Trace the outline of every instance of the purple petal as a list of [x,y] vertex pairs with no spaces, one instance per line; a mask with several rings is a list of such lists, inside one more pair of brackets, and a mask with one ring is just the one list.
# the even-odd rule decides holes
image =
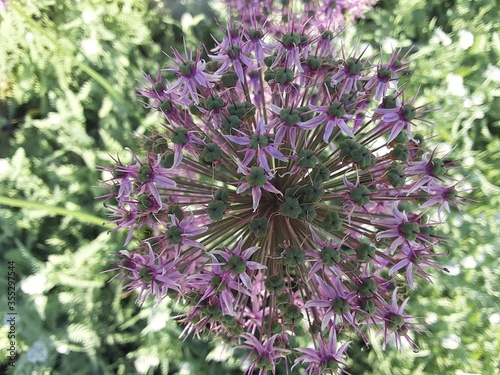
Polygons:
[[253,206],[253,211],[254,213],[257,209],[261,198],[261,191],[259,187],[256,186],[252,188]]

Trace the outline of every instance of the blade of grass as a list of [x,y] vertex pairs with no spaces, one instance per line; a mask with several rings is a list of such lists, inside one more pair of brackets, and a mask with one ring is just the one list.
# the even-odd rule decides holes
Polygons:
[[19,4],[14,3],[10,3],[8,7],[14,10],[33,28],[33,32],[37,35],[43,35],[58,51],[58,53],[66,55],[72,58],[74,64],[87,74],[103,87],[114,99],[127,109],[127,111],[133,115],[139,122],[143,122],[139,113],[129,101],[116,90],[113,87],[104,77],[90,66],[84,62],[79,61],[72,55],[67,54],[67,51],[61,47],[60,43],[55,39],[35,20],[26,13]]
[[0,205],[11,206],[9,207],[27,208],[35,210],[40,210],[49,212],[57,215],[74,218],[82,222],[89,224],[100,226],[104,228],[112,228],[113,226],[109,224],[105,224],[107,220],[100,217],[96,216],[83,212],[69,210],[62,207],[55,206],[43,204],[41,203],[11,198],[10,197],[0,196]]

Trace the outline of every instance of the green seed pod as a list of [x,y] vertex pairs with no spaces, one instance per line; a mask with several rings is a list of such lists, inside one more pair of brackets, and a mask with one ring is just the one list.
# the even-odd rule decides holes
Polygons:
[[215,201],[213,202],[208,203],[207,209],[207,213],[211,220],[214,221],[218,221],[223,219],[223,215],[227,208],[223,201]]
[[175,154],[172,152],[166,152],[162,157],[160,164],[163,168],[170,169],[173,165]]
[[277,321],[273,321],[271,324],[271,332],[274,336],[274,334],[278,334],[282,332],[283,330],[282,324]]
[[218,320],[222,317],[222,311],[220,307],[219,306],[215,306],[208,305],[205,309],[206,314],[212,317],[213,319]]
[[339,368],[339,363],[334,359],[329,359],[326,364],[326,368],[330,371],[329,372],[334,374],[337,373],[337,372]]
[[375,164],[375,160],[373,157],[373,155],[369,149],[364,146],[361,146],[351,152],[352,161],[359,165],[360,169],[367,169],[373,167]]
[[345,139],[347,140],[344,140],[339,143],[340,151],[340,158],[346,160],[351,160],[353,152],[357,151],[360,147],[361,146],[354,141],[350,139]]
[[237,275],[245,272],[247,267],[246,262],[242,260],[239,256],[235,255],[231,255],[228,261],[229,270],[230,268],[233,275]]
[[417,236],[420,232],[420,229],[418,223],[412,222],[404,222],[400,227],[401,232],[403,232],[403,235],[406,240],[410,241],[414,241],[417,237]]
[[[334,37],[334,33],[332,31],[326,30],[322,32],[321,37],[323,39],[332,40]],[[330,3],[333,5],[334,3],[336,6],[336,3],[334,2]]]
[[357,59],[353,57],[349,57],[346,62],[347,67],[348,66],[350,74],[355,75],[360,73],[363,67],[363,64]]
[[172,107],[172,101],[169,99],[165,99],[159,104],[158,109],[162,111],[163,112],[167,112],[171,111]]
[[254,116],[256,112],[256,106],[249,102],[236,102],[233,104],[228,106],[227,108],[230,115],[234,115],[243,120]]
[[138,200],[140,204],[140,209],[145,210],[147,210],[152,207],[153,203],[147,196],[143,195],[140,195],[142,196],[139,196]]
[[416,134],[415,133],[413,137],[416,142],[416,144],[417,142],[420,148],[424,147],[425,141],[425,139],[423,135],[419,133]]
[[184,145],[187,141],[188,130],[186,128],[182,127],[177,127],[176,129],[175,127],[174,133],[172,136],[172,140],[175,144]]
[[189,106],[189,110],[191,114],[195,116],[199,116],[203,115],[203,113],[198,107],[195,103],[191,103]]
[[217,95],[218,96],[209,96],[203,103],[203,104],[206,109],[210,111],[214,110],[218,110],[224,107],[225,103],[221,97]]
[[283,277],[277,276],[269,276],[265,282],[265,286],[267,290],[271,293],[276,294],[280,293],[284,290],[285,284]]
[[282,205],[281,203],[280,208],[282,215],[286,217],[290,217],[294,219],[297,219],[302,212],[302,210],[300,206],[299,200],[295,198],[286,198],[286,200]]
[[232,60],[239,58],[239,57],[241,50],[239,46],[235,45],[230,45],[226,48],[226,52],[230,59],[234,59]]
[[152,144],[152,150],[153,150],[155,154],[160,154],[168,150],[168,140],[165,138],[157,138]]
[[255,166],[250,169],[250,174],[246,176],[246,179],[248,183],[251,187],[263,187],[267,181],[267,178],[265,174],[265,170],[261,167],[260,167]]
[[387,175],[386,173],[387,178],[391,184],[394,188],[400,188],[404,186],[405,185],[406,177],[404,171],[404,167],[401,165],[397,164],[393,164],[387,171]]
[[271,67],[273,64],[277,56],[275,55],[271,56],[267,56],[264,58],[264,62],[267,67]]
[[178,204],[171,204],[168,206],[167,213],[168,214],[172,214],[176,216],[179,220],[182,220],[184,216],[184,214],[182,210]]
[[276,82],[281,84],[290,83],[294,80],[294,75],[293,70],[281,68],[277,68],[275,71],[276,76],[275,77]]
[[370,297],[377,292],[377,285],[376,283],[373,279],[370,278],[363,280],[362,284],[359,285],[358,288],[359,295],[363,297]]
[[206,70],[211,73],[216,72],[222,65],[219,61],[213,60],[211,60],[206,63]]
[[232,71],[230,71],[223,73],[221,76],[221,82],[224,87],[228,88],[235,87],[237,82],[238,82],[238,77],[236,73]]
[[303,251],[296,246],[291,246],[293,247],[288,248],[283,252],[284,260],[285,264],[291,267],[294,267],[300,264],[304,263],[305,255],[304,251]]
[[431,174],[436,177],[440,177],[444,175],[446,173],[446,169],[442,160],[440,159],[435,158],[431,160],[432,170]]
[[322,60],[322,59],[311,56],[309,56],[306,61],[306,65],[313,71],[319,69],[323,61]]
[[337,212],[333,211],[329,211],[325,216],[323,223],[324,227],[326,230],[331,232],[333,231],[337,231],[341,230],[342,226],[342,221]]
[[392,158],[396,160],[399,160],[405,162],[408,160],[410,154],[408,149],[406,145],[404,144],[398,143],[394,148],[391,153]]
[[377,307],[375,303],[370,299],[366,300],[363,300],[361,304],[361,308],[370,315],[372,315],[377,311]]
[[259,134],[252,134],[252,136],[249,145],[252,149],[256,150],[260,147],[261,148],[266,147],[268,144],[268,139],[265,135]]
[[284,34],[282,39],[282,43],[285,47],[289,47],[298,45],[300,42],[300,35],[288,32]]
[[268,225],[267,218],[263,217],[262,218],[258,218],[254,219],[250,222],[250,229],[254,234],[257,237],[262,237],[266,235],[268,230]]
[[299,111],[300,115],[300,121],[304,122],[309,120],[313,118],[314,116],[314,112],[309,109],[309,107],[298,107],[297,110]]
[[267,70],[264,74],[264,79],[267,83],[268,82],[272,80],[275,80],[276,76],[276,73],[272,70]]
[[302,211],[298,218],[308,221],[309,222],[315,221],[313,220],[317,217],[317,213],[316,210],[312,204],[304,204],[300,207]]
[[237,321],[235,317],[230,315],[224,315],[221,317],[221,321],[226,328],[236,328],[237,324],[238,325]]
[[300,321],[303,317],[301,310],[298,306],[294,305],[289,305],[286,309],[285,311],[284,318],[286,322],[291,323],[295,323]]
[[273,370],[275,366],[274,363],[270,358],[266,356],[262,356],[262,357],[255,358],[254,360],[258,360],[255,362],[255,366],[265,372]]
[[391,70],[385,67],[382,67],[378,69],[378,77],[388,81],[389,80],[391,80],[394,76],[394,72]]
[[301,168],[314,168],[318,162],[318,158],[314,155],[314,151],[309,149],[304,149],[299,151],[297,162]]
[[[290,303],[290,295],[287,293],[282,293],[276,296],[276,304],[279,306],[286,305]],[[284,288],[284,284],[283,282],[283,286]]]
[[322,262],[322,263],[328,267],[332,267],[336,264],[340,263],[341,259],[341,252],[333,247],[327,246],[321,250]]
[[196,69],[194,62],[190,61],[186,61],[179,66],[179,70],[183,76],[190,76],[195,69]]
[[397,99],[392,95],[387,95],[389,96],[385,96],[382,100],[382,103],[380,107],[383,108],[389,109],[396,108],[398,104],[397,101]]
[[404,323],[404,319],[402,316],[393,314],[388,319],[388,325],[389,329],[393,331],[397,331],[399,329],[404,326],[405,322]]
[[150,165],[143,165],[138,169],[139,174],[138,178],[140,183],[145,183],[149,181],[152,173],[152,169],[148,166]]
[[374,258],[376,250],[375,247],[374,247],[369,244],[365,243],[362,243],[358,246],[357,251],[357,257],[360,262],[366,262]]
[[334,102],[327,108],[327,112],[329,116],[334,117],[340,118],[344,116],[346,112],[343,104],[339,102]]
[[228,189],[226,188],[220,188],[214,195],[214,200],[216,201],[220,201],[224,203],[227,203],[229,200],[229,196]]
[[363,185],[361,185],[357,188],[355,188],[351,189],[349,196],[351,200],[361,207],[369,203],[370,202],[370,198],[369,196],[370,192],[368,188]]
[[403,129],[396,137],[393,141],[395,143],[401,144],[405,144],[408,142],[409,138],[407,134]]
[[415,118],[416,114],[416,112],[415,107],[409,104],[408,104],[403,107],[405,111],[403,116],[404,120],[409,121],[413,120]]
[[328,181],[330,176],[330,171],[327,167],[323,166],[315,166],[310,173],[310,174],[312,178],[315,183],[320,183]]
[[225,282],[222,281],[222,277],[220,276],[215,276],[211,279],[211,283],[210,284],[212,288],[214,288],[215,291],[220,292],[225,291],[227,286]]
[[140,269],[139,274],[140,279],[143,283],[148,284],[152,282],[153,278],[153,277],[151,274],[151,269],[148,267],[144,267]]
[[169,229],[165,232],[167,240],[172,244],[178,244],[182,242],[182,238],[181,234],[182,234],[181,228],[175,225],[173,225],[168,228]]
[[281,121],[282,121],[290,126],[293,126],[297,124],[300,120],[300,112],[296,109],[292,109],[291,107],[287,107],[287,108],[282,109],[280,113],[280,117]]
[[321,199],[324,194],[324,190],[321,184],[319,183],[315,183],[313,184],[309,184],[304,186],[301,190],[301,191],[304,195],[304,200],[307,202],[317,202]]
[[233,130],[239,128],[242,121],[238,116],[234,115],[230,115],[228,118],[224,118],[221,125],[223,130],[225,134],[229,134],[229,135],[233,134]]
[[332,303],[332,307],[333,311],[336,315],[341,315],[350,312],[350,307],[349,302],[343,299],[337,298],[339,299],[335,299]]
[[213,143],[207,143],[204,148],[201,154],[202,158],[207,162],[210,163],[212,162],[220,159],[222,155],[222,151],[217,144]]
[[250,29],[249,31],[249,35],[252,40],[257,40],[262,39],[262,38],[264,34],[263,30],[259,29]]

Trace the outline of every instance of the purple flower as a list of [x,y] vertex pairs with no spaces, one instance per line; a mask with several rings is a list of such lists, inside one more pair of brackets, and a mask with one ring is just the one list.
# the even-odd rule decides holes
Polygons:
[[402,254],[405,256],[395,259],[402,259],[389,270],[389,276],[393,275],[400,270],[406,267],[406,276],[409,287],[413,290],[414,284],[413,276],[414,270],[423,278],[428,281],[431,282],[430,276],[424,271],[423,266],[431,266],[438,269],[442,269],[432,258],[439,256],[441,254],[435,254],[428,251],[433,246],[419,246],[412,242],[408,242],[402,246]]
[[400,245],[409,241],[414,241],[421,236],[419,223],[416,221],[410,221],[405,211],[401,212],[398,208],[398,202],[395,202],[392,207],[391,212],[393,217],[380,220],[372,221],[373,224],[384,226],[390,229],[383,230],[377,233],[376,237],[377,241],[386,238],[395,238],[388,249],[390,254],[393,254]]
[[[270,157],[284,162],[288,160],[279,150],[277,144],[269,142],[270,136],[270,131],[265,129],[263,120],[261,119],[257,124],[255,133],[251,135],[251,136],[243,132],[236,130],[242,135],[238,137],[230,135],[225,135],[225,137],[234,143],[244,146],[249,146],[241,151],[245,151],[245,155],[242,161],[241,165],[245,167],[257,156],[257,165],[262,168],[267,172],[271,171],[267,160]],[[239,168],[238,172],[243,173],[243,169]]]
[[[332,1],[310,0],[298,14],[274,1],[231,1],[240,15],[227,26],[206,62],[200,54],[173,52],[165,68],[176,75],[172,81],[165,80],[161,72],[145,77],[146,86],[139,90],[161,125],[140,138],[143,147],[126,164],[116,157],[113,167],[102,167],[105,192],[101,197],[117,227],[124,230],[126,244],[139,243],[136,248],[121,252],[112,271],[120,275],[127,291],[138,290],[140,302],[149,296],[158,301],[167,295],[187,306],[178,319],[185,326],[182,335],[210,332],[226,339],[248,352],[248,373],[276,373],[278,361],[310,374],[347,372],[344,358],[347,344],[338,345],[336,341],[357,336],[370,345],[370,329],[383,334],[384,346],[392,340],[400,347],[404,338],[412,344],[411,331],[418,332],[415,320],[404,312],[406,301],[399,305],[404,285],[413,288],[417,277],[429,283],[428,267],[437,268],[438,246],[444,239],[432,231],[440,223],[431,219],[436,211],[440,221],[446,212],[468,202],[449,172],[456,163],[428,150],[423,137],[412,133],[415,127],[427,124],[425,107],[414,107],[416,96],[407,102],[398,84],[402,75],[409,74],[407,56],[396,50],[385,64],[378,55],[371,56],[339,50],[338,28],[345,23],[344,13],[358,18],[371,1],[337,2],[337,8],[331,8]],[[295,348],[291,337],[300,328],[305,330],[315,348]]]
[[216,263],[214,264],[218,266],[227,268],[232,275],[236,275],[244,286],[250,291],[252,290],[253,286],[251,279],[247,272],[266,268],[265,266],[257,262],[250,260],[252,255],[259,250],[259,247],[252,247],[245,250],[242,250],[243,243],[240,241],[236,247],[232,250],[225,246],[225,251],[219,250],[212,251],[211,253],[222,257],[224,261]]
[[276,364],[282,358],[286,359],[286,355],[290,353],[290,351],[282,348],[279,346],[275,346],[275,342],[279,335],[274,335],[263,342],[252,335],[245,332],[242,337],[246,341],[238,348],[248,349],[250,352],[246,359],[252,359],[249,367],[245,373],[253,374],[256,368],[259,369],[258,375],[265,375],[270,371],[274,375]]
[[374,112],[382,115],[382,121],[378,127],[390,128],[391,131],[388,142],[392,142],[401,132],[405,127],[410,138],[410,139],[414,139],[412,134],[411,125],[415,126],[414,120],[417,120],[429,123],[429,121],[421,117],[416,117],[432,111],[433,110],[425,110],[421,109],[426,106],[414,107],[413,105],[417,97],[417,93],[412,100],[408,103],[405,102],[403,96],[403,103],[396,99],[393,106],[386,108],[378,107]]
[[195,217],[192,213],[190,216],[181,220],[174,215],[169,215],[170,217],[171,223],[167,223],[168,227],[163,238],[169,243],[173,245],[177,255],[179,256],[182,246],[194,248],[204,249],[204,245],[187,237],[198,236],[206,232],[208,228],[204,226],[200,226],[199,222],[195,222]]
[[405,314],[404,310],[409,298],[405,299],[399,306],[397,300],[397,287],[392,295],[391,305],[388,305],[380,311],[380,317],[377,319],[384,324],[378,333],[383,335],[383,348],[385,348],[390,338],[394,338],[395,347],[401,349],[402,347],[403,339],[415,349],[419,349],[418,348],[409,333],[412,331],[418,333],[422,331],[415,327],[414,319],[410,316]]
[[201,58],[201,51],[199,50],[194,58],[191,50],[189,54],[185,49],[185,57],[181,56],[177,50],[173,49],[172,50],[173,57],[168,56],[169,60],[168,66],[166,70],[175,72],[178,78],[176,82],[165,90],[165,95],[178,90],[180,90],[179,94],[185,97],[189,97],[193,101],[198,104],[199,102],[199,95],[197,91],[198,88],[209,88],[213,86],[213,82],[218,79],[217,75],[212,74],[205,72],[206,64]]
[[132,291],[139,290],[137,301],[142,302],[150,295],[154,295],[159,303],[169,290],[179,290],[179,284],[176,282],[180,279],[181,275],[176,269],[175,263],[167,260],[155,254],[150,244],[146,241],[145,243],[149,250],[147,254],[142,254],[138,252],[130,253],[127,251],[121,251],[120,256],[127,260],[118,267],[125,271],[129,271],[125,278],[130,280],[129,284],[124,285],[123,289]]
[[320,332],[317,337],[315,342],[316,348],[294,348],[299,352],[304,353],[297,358],[295,366],[300,362],[309,364],[306,370],[309,375],[332,373],[333,374],[343,373],[350,374],[338,365],[348,366],[343,358],[344,354],[348,347],[349,343],[344,343],[338,347],[336,330],[332,327],[328,333],[326,340]]
[[241,180],[239,186],[235,193],[239,194],[251,190],[253,202],[252,208],[254,213],[257,210],[262,194],[261,188],[273,194],[282,195],[281,191],[277,190],[269,181],[275,176],[259,166],[255,166],[251,168],[245,167],[243,164],[239,165],[239,171],[246,176],[246,180]]
[[307,302],[304,306],[306,309],[313,308],[323,308],[321,328],[322,332],[331,322],[333,327],[337,326],[338,318],[343,319],[353,326],[357,326],[354,320],[353,311],[351,307],[351,304],[357,292],[349,292],[342,284],[338,278],[334,285],[329,285],[321,279],[317,277],[317,281],[321,291],[322,299],[313,299]]
[[305,128],[315,128],[324,122],[324,132],[323,141],[327,144],[335,127],[340,128],[344,133],[350,137],[354,137],[352,130],[347,126],[346,121],[351,121],[354,117],[346,112],[344,104],[337,101],[332,101],[329,105],[319,106],[310,105],[311,110],[315,112],[320,112],[318,115],[310,120],[300,123],[301,126]]
[[220,74],[228,71],[231,65],[239,79],[242,84],[245,80],[244,68],[249,68],[253,70],[257,69],[257,67],[252,59],[247,56],[244,52],[244,42],[241,35],[236,34],[236,37],[230,33],[235,29],[229,26],[227,30],[224,30],[227,37],[223,42],[218,44],[213,50],[218,53],[215,55],[209,55],[213,60],[219,62],[221,65],[215,74]]

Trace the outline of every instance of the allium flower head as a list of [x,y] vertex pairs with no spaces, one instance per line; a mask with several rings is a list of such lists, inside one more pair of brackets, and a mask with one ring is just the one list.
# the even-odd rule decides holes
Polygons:
[[[147,86],[139,90],[159,117],[158,126],[144,137],[144,146],[126,165],[117,157],[114,168],[102,168],[112,176],[106,182],[109,192],[103,197],[118,227],[128,230],[127,244],[133,236],[140,245],[122,253],[114,270],[119,272],[127,290],[138,289],[140,301],[150,295],[161,301],[166,295],[187,305],[181,320],[186,326],[183,334],[209,332],[248,350],[248,373],[274,371],[277,366],[305,366],[308,374],[345,372],[345,345],[336,341],[358,334],[369,344],[366,331],[373,328],[383,334],[384,346],[392,336],[399,347],[404,339],[413,344],[414,320],[404,313],[403,286],[415,287],[415,276],[429,282],[426,266],[437,268],[435,247],[444,239],[434,234],[433,210],[446,211],[465,200],[456,193],[456,183],[447,173],[455,163],[441,158],[438,150],[427,151],[424,138],[412,130],[429,121],[425,120],[426,106],[414,107],[416,96],[407,101],[397,79],[409,72],[402,51],[395,51],[387,64],[380,57],[335,49],[334,30],[283,8],[280,27],[257,6],[242,15],[242,22],[232,22],[206,62],[199,53],[173,51],[165,69],[175,73],[176,79],[165,82],[162,72],[146,76]],[[310,334],[314,348],[294,348],[289,338],[302,329]],[[340,4],[356,4],[363,7],[370,2],[336,2]],[[269,9],[277,5],[269,0]],[[327,0],[320,6],[332,6]]]

